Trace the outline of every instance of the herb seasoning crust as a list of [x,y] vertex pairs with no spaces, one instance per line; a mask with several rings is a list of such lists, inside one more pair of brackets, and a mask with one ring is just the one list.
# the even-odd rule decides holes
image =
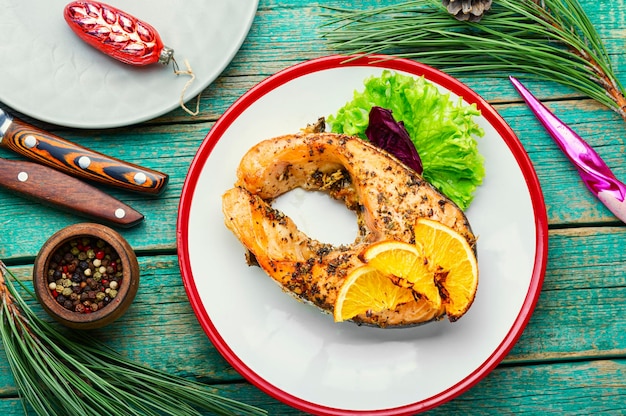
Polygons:
[[[425,217],[441,222],[463,235],[474,248],[476,239],[462,210],[414,171],[386,152],[358,138],[332,133],[299,133],[266,140],[254,146],[243,157],[238,168],[235,186],[223,194],[223,211],[226,225],[250,252],[248,256],[287,292],[332,314],[337,295],[345,278],[351,270],[362,265],[359,254],[368,245],[381,240],[393,240],[414,243],[414,226],[417,218]],[[335,246],[311,238],[301,231],[290,218],[271,206],[271,200],[297,187],[312,191],[324,191],[356,213],[359,233],[352,244]],[[439,318],[434,311],[403,304],[392,311],[363,313],[354,318],[355,322],[383,327],[413,325]]]

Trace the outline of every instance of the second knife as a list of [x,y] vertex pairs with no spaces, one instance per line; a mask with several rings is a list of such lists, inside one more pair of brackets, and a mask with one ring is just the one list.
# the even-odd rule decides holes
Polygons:
[[162,193],[169,178],[166,174],[116,159],[83,147],[17,119],[0,109],[0,146],[8,148],[24,156],[72,175],[133,191],[155,194]]
[[26,197],[48,205],[52,205],[65,211],[103,222],[108,224],[126,228],[136,225],[144,219],[143,215],[127,205],[97,188],[78,179],[36,163],[23,161],[11,160],[0,158],[0,186]]

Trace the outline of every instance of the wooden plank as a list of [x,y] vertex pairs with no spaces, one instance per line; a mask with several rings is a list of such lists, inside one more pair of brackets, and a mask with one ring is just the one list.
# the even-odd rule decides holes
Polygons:
[[[98,186],[127,203],[146,215],[144,223],[131,229],[120,231],[137,250],[175,250],[175,228],[179,198],[187,171],[198,147],[212,126],[212,122],[175,125],[152,125],[101,132],[63,131],[68,138],[78,143],[170,174],[170,182],[164,194],[157,197],[135,194]],[[614,216],[586,189],[573,167],[525,107],[519,104],[496,106],[521,140],[536,170],[541,183],[551,225],[560,226],[599,223],[616,223]],[[0,190],[0,221],[3,231],[0,235],[0,259],[30,258],[50,235],[66,225],[85,220],[70,214],[66,214]],[[626,169],[623,163],[623,140],[620,136],[621,120],[588,101],[554,103],[549,105],[587,139],[614,169],[618,177],[626,178]],[[594,129],[599,119],[608,129],[600,133]],[[0,149],[0,157],[18,158],[6,151]],[[162,154],[163,149],[176,149],[168,154]],[[568,111],[567,106],[578,108],[577,112]]]
[[[625,255],[620,245],[626,232],[621,226],[612,228],[592,229],[555,230],[551,232],[550,242],[555,261],[549,261],[544,287],[537,308],[520,340],[506,358],[504,362],[543,362],[555,360],[600,358],[610,356],[626,356],[626,321],[615,318],[626,314],[626,278],[624,274]],[[192,375],[225,381],[236,381],[242,378],[221,358],[199,326],[189,304],[181,282],[176,256],[140,256],[141,285],[135,302],[121,320],[104,329],[96,331],[96,335],[134,360],[144,361],[151,366],[184,375]],[[12,386],[6,361],[0,360],[0,393],[10,391]],[[30,266],[11,268],[20,276],[28,280],[30,274]],[[31,302],[34,308],[45,318],[37,303]]]
[[626,313],[626,278],[623,245],[626,230],[622,227],[604,227],[600,233],[598,228],[555,230],[550,233],[550,254],[543,289],[534,314],[520,339],[504,361],[509,362],[520,362],[524,361],[539,362],[548,360],[579,359],[594,357],[626,356],[626,321],[620,318]]
[[526,329],[513,349],[505,359],[504,363],[525,362],[544,362],[554,360],[562,360],[607,357],[626,357],[626,324],[622,318],[626,312],[626,288],[616,288],[563,290],[557,291],[544,291]]
[[[178,199],[187,170],[197,148],[211,128],[211,123],[168,126],[159,125],[124,130],[122,135],[106,132],[92,135],[79,132],[66,132],[67,137],[81,144],[170,174],[171,178],[166,192],[158,197],[133,194],[101,187],[113,195],[146,214],[146,221],[138,227],[124,232],[133,245],[141,249],[173,248],[174,229]],[[542,185],[551,224],[557,225],[599,222],[614,222],[615,218],[587,191],[573,168],[525,107],[520,105],[507,105],[496,107],[518,135],[534,164]],[[35,252],[47,237],[63,226],[83,220],[25,200],[1,190],[0,199],[4,208],[0,213],[0,223],[5,231],[0,237],[0,258],[22,257]],[[574,126],[598,151],[615,170],[616,175],[626,178],[626,171],[621,163],[623,143],[619,135],[621,121],[600,109],[591,107],[581,112],[588,115]],[[574,114],[562,108],[573,102],[567,102],[552,106],[566,121],[573,120]],[[606,136],[594,131],[594,118],[603,117],[608,128]],[[174,153],[155,157],[164,148],[166,142],[168,147],[177,149]],[[6,151],[0,151],[0,157],[17,158]],[[18,241],[24,245],[11,244]],[[44,223],[39,218],[47,218]]]
[[[424,414],[429,416],[448,415],[536,414],[557,414],[578,415],[601,414],[622,414],[625,405],[624,398],[626,391],[626,360],[603,360],[599,361],[562,363],[537,366],[498,367],[474,387],[456,398]],[[220,394],[258,406],[268,411],[270,415],[304,415],[304,413],[279,402],[253,386],[245,383],[218,385]],[[11,416],[23,415],[18,398],[3,396],[0,400],[0,414]]]
[[429,415],[449,415],[530,414],[534,415],[545,414],[587,415],[594,414],[621,414],[625,408],[624,393],[626,393],[626,361],[622,359],[585,362],[576,362],[535,366],[500,367],[492,372],[475,387],[456,399],[426,414]]
[[[626,355],[626,321],[614,318],[626,314],[626,277],[624,272],[625,256],[622,243],[626,232],[623,227],[605,227],[556,230],[550,233],[550,256],[544,286],[536,311],[527,329],[504,362],[538,362],[567,359]],[[103,339],[110,340],[115,347],[134,359],[146,359],[145,348],[155,352],[148,357],[150,365],[184,374],[195,374],[232,381],[240,378],[212,347],[197,324],[182,286],[176,258],[171,256],[140,257],[142,282],[136,301],[123,319],[98,333]],[[6,378],[9,372],[6,362],[0,361],[0,392],[12,385]],[[31,266],[14,268],[19,275],[27,280],[30,276]],[[184,334],[184,340],[179,339],[179,334]],[[212,363],[208,369],[205,363]]]

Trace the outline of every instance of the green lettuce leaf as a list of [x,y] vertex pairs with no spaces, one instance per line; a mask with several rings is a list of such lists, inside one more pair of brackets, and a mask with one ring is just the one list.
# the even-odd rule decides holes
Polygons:
[[483,137],[484,131],[473,119],[481,114],[474,104],[465,106],[461,97],[455,100],[451,99],[450,94],[441,92],[438,88],[423,77],[414,77],[385,70],[380,77],[370,77],[364,81],[365,89],[361,92],[355,91],[353,100],[347,103],[334,114],[326,117],[332,131],[360,137],[367,141],[365,133],[369,120],[369,111],[375,105],[391,110],[396,121],[403,121],[408,133],[418,152],[423,164],[423,177],[464,210],[469,206],[473,199],[476,188],[481,184],[485,174],[484,159],[478,150],[478,144],[474,137]]

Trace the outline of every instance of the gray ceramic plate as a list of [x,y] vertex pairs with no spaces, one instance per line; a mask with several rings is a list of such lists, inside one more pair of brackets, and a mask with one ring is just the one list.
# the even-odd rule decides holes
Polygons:
[[[18,111],[38,119],[60,125],[83,128],[100,128],[124,126],[157,117],[179,106],[181,94],[189,76],[175,76],[171,66],[167,67],[158,64],[142,68],[133,67],[119,62],[88,46],[70,30],[63,18],[63,9],[70,0],[0,0],[0,31],[2,35],[0,54],[3,63],[0,67],[0,102]],[[258,0],[187,0],[183,2],[172,2],[161,0],[106,0],[107,3],[149,23],[157,29],[165,45],[175,50],[175,57],[181,67],[188,61],[196,76],[194,83],[187,89],[184,100],[190,100],[216,79],[236,54],[247,35],[256,12]]]

